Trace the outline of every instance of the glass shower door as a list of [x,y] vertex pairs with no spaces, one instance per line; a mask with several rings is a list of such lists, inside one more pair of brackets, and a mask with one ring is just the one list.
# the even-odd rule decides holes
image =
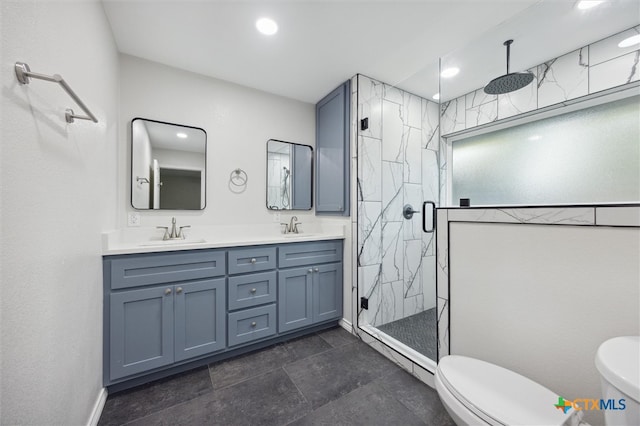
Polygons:
[[[439,196],[438,139],[439,105],[434,102],[384,83],[358,75],[358,98],[357,194],[358,200],[357,225],[358,233],[357,256],[359,297],[364,299],[358,310],[358,326],[366,332],[394,340],[433,360],[436,360],[436,269],[434,232],[423,232],[423,219],[427,226],[432,223],[434,201],[423,205],[424,200],[437,200]],[[404,215],[407,205],[415,212],[409,218]]]

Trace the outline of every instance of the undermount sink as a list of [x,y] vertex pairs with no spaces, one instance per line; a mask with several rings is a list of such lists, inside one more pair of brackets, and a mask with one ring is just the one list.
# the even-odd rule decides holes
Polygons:
[[285,238],[292,238],[311,237],[315,236],[318,234],[310,233],[306,233],[300,232],[302,233],[295,233],[283,234],[281,235]]
[[207,240],[200,238],[188,238],[184,239],[180,239],[160,240],[156,240],[145,242],[138,245],[140,246],[158,246],[177,245],[181,245],[196,244],[205,243]]

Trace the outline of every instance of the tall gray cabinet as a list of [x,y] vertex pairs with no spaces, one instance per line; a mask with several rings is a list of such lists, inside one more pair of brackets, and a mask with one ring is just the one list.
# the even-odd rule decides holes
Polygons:
[[316,215],[327,215],[350,216],[350,195],[349,191],[350,167],[350,81],[346,81],[316,104]]

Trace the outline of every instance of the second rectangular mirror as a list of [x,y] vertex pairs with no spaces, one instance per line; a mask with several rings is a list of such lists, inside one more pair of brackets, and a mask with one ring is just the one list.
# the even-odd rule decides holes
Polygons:
[[313,151],[310,146],[271,139],[267,143],[267,177],[266,200],[267,208],[271,210],[310,210],[312,206]]

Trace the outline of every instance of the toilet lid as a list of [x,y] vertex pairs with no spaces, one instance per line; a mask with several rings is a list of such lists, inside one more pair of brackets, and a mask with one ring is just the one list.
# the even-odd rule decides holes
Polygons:
[[598,370],[603,377],[610,383],[618,389],[637,401],[640,401],[640,336],[623,336],[610,339],[601,344],[597,352],[595,364]]
[[461,356],[452,355],[442,358],[437,367],[443,383],[452,394],[471,411],[485,420],[492,419],[494,423],[509,425],[561,425],[571,416],[574,409],[566,413],[554,406],[558,403],[559,396],[535,382],[514,372],[490,363],[475,359]]

